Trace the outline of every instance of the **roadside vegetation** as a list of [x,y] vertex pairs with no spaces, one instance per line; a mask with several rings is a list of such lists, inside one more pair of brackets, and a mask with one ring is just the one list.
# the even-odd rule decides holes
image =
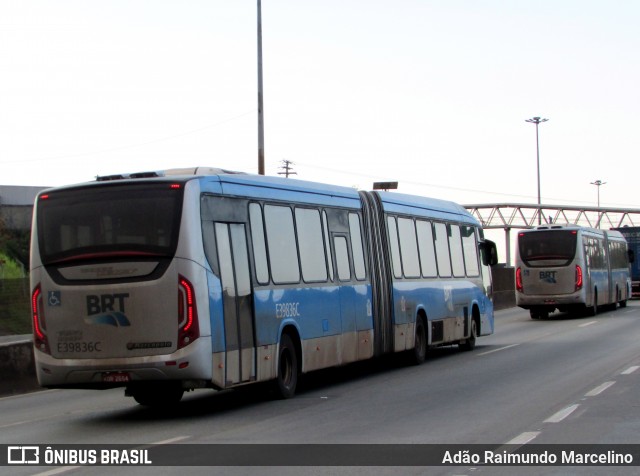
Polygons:
[[29,252],[29,232],[12,232],[5,229],[2,222],[0,222],[0,335],[26,334],[31,332],[28,272]]

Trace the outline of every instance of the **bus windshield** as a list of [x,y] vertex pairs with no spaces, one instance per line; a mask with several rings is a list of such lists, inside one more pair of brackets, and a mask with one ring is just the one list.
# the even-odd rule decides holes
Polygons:
[[40,196],[38,204],[37,227],[41,260],[44,265],[75,260],[154,256],[173,256],[177,243],[182,204],[182,186],[169,183],[110,184],[57,191]]
[[529,266],[566,266],[572,261],[576,252],[577,232],[568,230],[554,230],[552,231],[539,231],[528,233],[521,233],[519,237],[519,251],[521,259]]

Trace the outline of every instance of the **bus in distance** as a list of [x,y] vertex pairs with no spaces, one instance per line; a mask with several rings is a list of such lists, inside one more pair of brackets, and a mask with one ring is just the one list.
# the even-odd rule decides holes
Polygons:
[[562,312],[577,312],[595,316],[599,309],[609,308],[615,309],[618,304],[623,308],[631,295],[631,285],[629,265],[633,259],[624,238],[619,232],[568,225],[543,225],[519,232],[516,255],[516,297],[518,306],[529,310],[532,319],[545,319],[557,309]]
[[[640,227],[633,227],[625,226],[618,228],[614,228],[614,230],[618,231],[623,235],[627,242],[630,253],[635,257],[640,256]],[[640,260],[636,259],[631,264],[632,299],[640,299]]]
[[277,177],[258,176],[202,167],[100,177],[94,182],[45,190],[36,199],[32,229],[31,260],[32,319],[37,378],[42,387],[100,389],[121,387],[141,405],[164,405],[178,402],[185,391],[201,388],[225,389],[269,380],[280,398],[294,396],[299,374],[397,352],[406,352],[417,364],[424,361],[429,347],[456,343],[463,349],[473,349],[477,337],[494,332],[490,266],[497,262],[496,245],[485,239],[479,223],[462,207],[450,202],[385,192],[359,192],[353,189]]

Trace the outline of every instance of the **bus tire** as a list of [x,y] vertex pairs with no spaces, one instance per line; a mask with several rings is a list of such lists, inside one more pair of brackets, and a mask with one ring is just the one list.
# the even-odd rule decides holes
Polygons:
[[[625,298],[624,300],[622,294],[622,291],[619,291],[619,299],[618,303],[620,308],[624,308],[627,306],[627,302]],[[626,291],[625,289],[625,293],[626,295]]]
[[598,313],[598,298],[597,291],[595,291],[594,294],[593,306],[589,307],[586,308],[586,312],[587,316],[591,317],[595,317]]
[[145,406],[156,407],[163,407],[172,406],[179,403],[184,393],[184,391],[179,384],[148,384],[150,385],[136,386],[128,389],[128,394],[130,394],[138,404]]
[[460,350],[469,351],[473,350],[476,346],[477,334],[477,321],[475,318],[471,318],[470,323],[470,333],[469,338],[459,343]]
[[278,369],[276,381],[276,392],[279,399],[287,399],[294,396],[298,379],[298,360],[296,350],[290,336],[286,333],[281,336],[278,355]]
[[415,337],[415,343],[414,348],[410,351],[411,363],[419,365],[425,362],[427,356],[428,346],[428,339],[424,320],[422,316],[417,316],[416,320]]

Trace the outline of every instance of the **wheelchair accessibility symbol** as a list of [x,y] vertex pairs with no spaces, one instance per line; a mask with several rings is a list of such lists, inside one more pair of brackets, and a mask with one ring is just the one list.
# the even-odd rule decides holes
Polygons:
[[59,291],[49,291],[48,294],[48,306],[52,307],[56,307],[61,305],[61,292]]

